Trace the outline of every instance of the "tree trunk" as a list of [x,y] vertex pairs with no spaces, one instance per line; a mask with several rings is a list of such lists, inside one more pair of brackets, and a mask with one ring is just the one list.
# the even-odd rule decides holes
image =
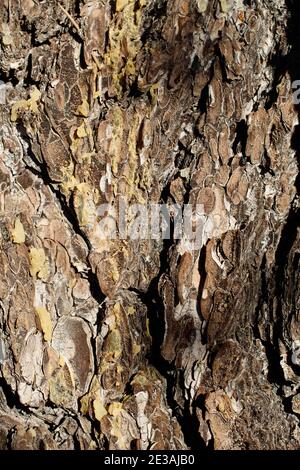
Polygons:
[[[268,449],[294,449],[300,446],[300,360],[298,172],[299,127],[293,82],[299,78],[297,33],[300,11],[296,0],[47,0],[0,0],[1,33],[0,136],[1,227],[0,318],[0,448],[5,449]],[[172,218],[170,237],[139,236],[141,228],[134,216],[134,203],[149,208],[161,203],[166,208],[202,207],[202,213],[194,212],[194,222],[201,219],[201,241],[194,246],[185,234],[177,239]],[[102,235],[109,216],[119,221],[122,204],[126,204],[126,236],[120,236],[120,222],[115,237]]]

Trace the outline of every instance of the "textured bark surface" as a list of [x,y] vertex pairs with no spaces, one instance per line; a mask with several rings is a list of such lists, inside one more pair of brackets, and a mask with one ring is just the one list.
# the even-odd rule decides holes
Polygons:
[[[298,109],[293,103],[292,83],[298,74],[297,23],[300,18],[297,2],[280,0],[93,0],[0,0],[0,187],[0,238],[1,244],[0,299],[0,448],[5,449],[271,449],[297,449],[300,445],[300,359],[298,173]],[[203,204],[206,216],[202,249],[190,251],[186,240],[100,240],[98,206],[108,202],[118,209],[121,195],[129,204]]]

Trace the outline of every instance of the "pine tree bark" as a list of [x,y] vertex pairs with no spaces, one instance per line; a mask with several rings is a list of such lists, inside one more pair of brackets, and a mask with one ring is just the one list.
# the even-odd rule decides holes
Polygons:
[[[298,79],[299,52],[296,37],[299,8],[294,0],[91,0],[23,0],[0,0],[1,21],[0,94],[1,271],[0,276],[0,448],[10,449],[298,449],[300,444],[300,364],[298,170],[299,143],[298,108],[293,99],[293,81]],[[201,248],[190,250],[186,239],[154,239],[103,239],[99,237],[100,204],[109,204],[119,211],[121,198],[129,204],[203,205],[205,218]],[[134,220],[128,220],[130,231],[134,234]]]

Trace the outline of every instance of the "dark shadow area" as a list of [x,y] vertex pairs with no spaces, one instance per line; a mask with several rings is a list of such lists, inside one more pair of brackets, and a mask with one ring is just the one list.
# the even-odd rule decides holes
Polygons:
[[[268,380],[279,387],[277,393],[281,398],[285,411],[291,413],[291,400],[283,395],[282,387],[290,384],[285,379],[280,363],[281,357],[279,346],[279,341],[283,340],[283,334],[285,326],[285,320],[283,315],[284,303],[289,288],[294,282],[294,274],[290,269],[288,262],[290,253],[295,243],[298,229],[300,225],[299,210],[297,206],[297,196],[299,192],[300,177],[299,172],[295,182],[297,194],[291,205],[287,219],[281,233],[275,256],[275,262],[272,271],[267,274],[265,259],[262,265],[261,298],[257,313],[259,316],[263,303],[269,306],[269,321],[272,325],[272,332],[267,341],[262,341],[266,349],[269,365]],[[275,71],[272,90],[266,102],[266,108],[269,109],[276,100],[278,96],[276,88],[284,73],[288,72],[292,82],[300,79],[300,2],[296,0],[286,0],[286,5],[289,13],[289,17],[286,31],[288,42],[291,48],[287,56],[283,57],[279,54],[273,56],[273,62]],[[291,147],[295,152],[299,170],[300,166],[300,126],[296,125],[292,138]],[[270,172],[269,162],[265,161],[264,165],[260,169],[263,174]],[[298,103],[294,105],[300,120],[300,108]],[[277,298],[277,305],[274,313],[273,309],[273,298]],[[293,365],[288,358],[289,364],[298,375],[299,373]],[[259,335],[258,329],[254,334]],[[298,292],[294,291],[295,297]]]

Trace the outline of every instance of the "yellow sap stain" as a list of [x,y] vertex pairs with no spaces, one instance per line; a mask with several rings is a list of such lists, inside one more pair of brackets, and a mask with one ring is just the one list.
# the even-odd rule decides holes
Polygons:
[[17,244],[20,244],[25,242],[25,233],[24,228],[19,218],[17,217],[15,221],[14,228],[11,233],[13,242]]

